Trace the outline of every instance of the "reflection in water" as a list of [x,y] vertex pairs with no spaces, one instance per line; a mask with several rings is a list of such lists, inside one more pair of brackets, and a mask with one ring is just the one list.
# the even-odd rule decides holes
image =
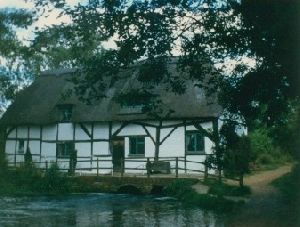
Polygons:
[[142,226],[155,226],[159,227],[164,226],[224,226],[222,219],[214,213],[209,211],[204,211],[199,208],[184,206],[179,202],[171,198],[158,198],[151,196],[138,196],[126,195],[104,194],[78,194],[74,195],[57,197],[21,197],[17,198],[9,197],[0,197],[0,226],[119,226],[137,227]]

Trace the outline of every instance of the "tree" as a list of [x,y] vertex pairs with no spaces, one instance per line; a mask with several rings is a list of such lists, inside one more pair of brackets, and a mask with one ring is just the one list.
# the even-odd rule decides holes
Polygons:
[[0,103],[1,113],[5,110],[8,101],[12,101],[15,97],[16,93],[20,88],[20,86],[24,85],[24,81],[30,76],[28,71],[29,67],[29,58],[31,54],[29,49],[18,37],[16,33],[16,29],[25,29],[32,24],[33,20],[33,16],[32,12],[20,9],[0,9],[0,59],[1,57],[0,66]]
[[[207,95],[211,95],[216,90],[220,91],[220,100],[230,121],[236,121],[236,116],[242,115],[246,122],[253,127],[254,123],[266,124],[270,127],[278,122],[284,121],[286,112],[290,111],[289,100],[298,99],[299,95],[296,90],[298,84],[297,47],[298,34],[293,34],[297,27],[298,8],[293,0],[288,4],[282,1],[274,1],[270,2],[245,0],[241,1],[214,1],[208,0],[190,1],[184,0],[146,1],[106,0],[102,1],[92,0],[86,3],[73,6],[68,5],[65,0],[54,0],[48,1],[34,0],[37,9],[44,10],[48,7],[61,10],[63,15],[67,15],[72,20],[71,24],[61,25],[59,29],[61,36],[74,51],[79,47],[70,35],[70,28],[79,46],[88,47],[88,43],[93,43],[92,48],[80,56],[74,54],[75,63],[86,75],[74,79],[77,93],[82,99],[90,102],[105,97],[105,90],[108,85],[112,86],[121,79],[118,72],[127,68],[131,65],[140,62],[141,66],[137,78],[143,84],[143,88],[128,91],[119,98],[120,102],[125,99],[138,103],[142,100],[145,105],[143,110],[159,119],[163,119],[166,113],[160,112],[160,101],[154,91],[155,84],[163,84],[165,88],[176,93],[184,93],[186,88],[185,81],[194,81],[196,85],[205,89]],[[177,69],[189,73],[186,78],[172,77],[168,71],[166,65],[170,60],[171,56],[176,55],[175,50],[180,53]],[[230,59],[238,62],[232,73],[222,70],[212,70],[206,66],[210,64],[224,63]],[[115,40],[117,48],[106,50],[101,49],[102,41]],[[245,56],[256,60],[256,67],[252,70],[241,59]],[[208,72],[210,73],[209,86],[204,81]],[[217,160],[222,160],[222,152]],[[49,45],[46,54],[52,49]],[[287,10],[278,10],[282,6]],[[142,58],[148,61],[141,62]]]
[[[0,114],[2,114],[5,110],[9,102],[13,101],[17,92],[22,84],[24,85],[24,81],[28,76],[28,71],[25,70],[28,69],[28,58],[30,54],[29,48],[22,43],[18,38],[16,34],[16,28],[26,28],[33,23],[33,17],[32,12],[20,9],[21,10],[11,9],[1,9],[0,12]],[[5,171],[6,167],[6,163],[4,151],[6,136],[6,132],[4,128],[0,127],[0,172]]]
[[248,28],[246,35],[249,39],[249,49],[259,60],[259,65],[253,70],[231,84],[232,95],[229,110],[235,112],[240,111],[248,121],[249,125],[254,127],[253,122],[267,125],[269,127],[285,121],[287,113],[291,112],[291,100],[299,100],[300,73],[298,63],[300,59],[299,49],[300,31],[297,22],[300,18],[299,1],[281,1],[283,0],[269,1],[259,0],[255,1],[243,0],[236,10],[241,13],[244,26]]
[[236,126],[232,123],[225,123],[220,131],[221,137],[221,150],[223,150],[224,158],[223,162],[225,174],[230,177],[239,177],[239,181],[241,188],[243,185],[243,177],[245,173],[249,173],[250,169],[249,166],[251,151],[250,139],[246,135],[241,136],[237,135],[235,131]]

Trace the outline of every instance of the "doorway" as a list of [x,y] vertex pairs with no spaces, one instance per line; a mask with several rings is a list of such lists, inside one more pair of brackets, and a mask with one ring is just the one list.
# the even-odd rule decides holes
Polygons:
[[123,137],[117,137],[119,138],[115,138],[112,142],[113,152],[112,158],[113,156],[113,172],[121,172],[122,164],[124,164],[124,147],[125,142]]

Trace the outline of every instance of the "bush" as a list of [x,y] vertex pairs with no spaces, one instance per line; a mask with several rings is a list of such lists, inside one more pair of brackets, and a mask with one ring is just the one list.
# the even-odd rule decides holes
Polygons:
[[58,165],[56,163],[52,163],[50,166],[50,168],[46,171],[44,176],[41,182],[40,189],[41,191],[51,193],[67,193],[69,192],[71,187],[69,178],[68,178],[66,174],[61,172],[59,169]]
[[280,164],[282,164],[290,160],[289,156],[285,153],[287,152],[282,152],[278,147],[273,144],[275,144],[272,138],[269,136],[268,131],[266,128],[261,128],[255,130],[249,134],[251,146],[251,153],[250,158],[252,163],[254,163],[254,166],[261,168],[261,167],[266,168],[272,166],[274,167]]

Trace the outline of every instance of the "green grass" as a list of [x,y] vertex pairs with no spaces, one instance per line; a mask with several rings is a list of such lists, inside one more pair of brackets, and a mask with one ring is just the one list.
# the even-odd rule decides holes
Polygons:
[[241,187],[239,186],[229,185],[222,182],[220,184],[217,180],[213,179],[210,179],[204,182],[204,184],[210,187],[208,193],[211,194],[219,196],[243,196],[251,194],[251,190],[250,187],[246,186]]
[[60,172],[57,166],[53,165],[44,173],[32,165],[24,165],[14,170],[9,170],[4,173],[0,178],[0,194],[5,195],[23,195],[46,194],[61,194],[70,193],[71,189],[72,182],[65,173]]
[[298,203],[300,202],[300,164],[298,164],[293,167],[292,171],[275,180],[271,183],[272,185],[280,190],[286,202],[293,204]]
[[226,199],[221,196],[218,196],[206,194],[199,194],[190,186],[192,186],[191,182],[187,182],[186,180],[176,180],[167,186],[165,190],[166,195],[171,196],[176,198],[185,204],[190,205],[194,205],[207,209],[213,210],[219,212],[230,212],[234,210],[237,206],[241,204],[241,202],[237,202],[231,201]]

